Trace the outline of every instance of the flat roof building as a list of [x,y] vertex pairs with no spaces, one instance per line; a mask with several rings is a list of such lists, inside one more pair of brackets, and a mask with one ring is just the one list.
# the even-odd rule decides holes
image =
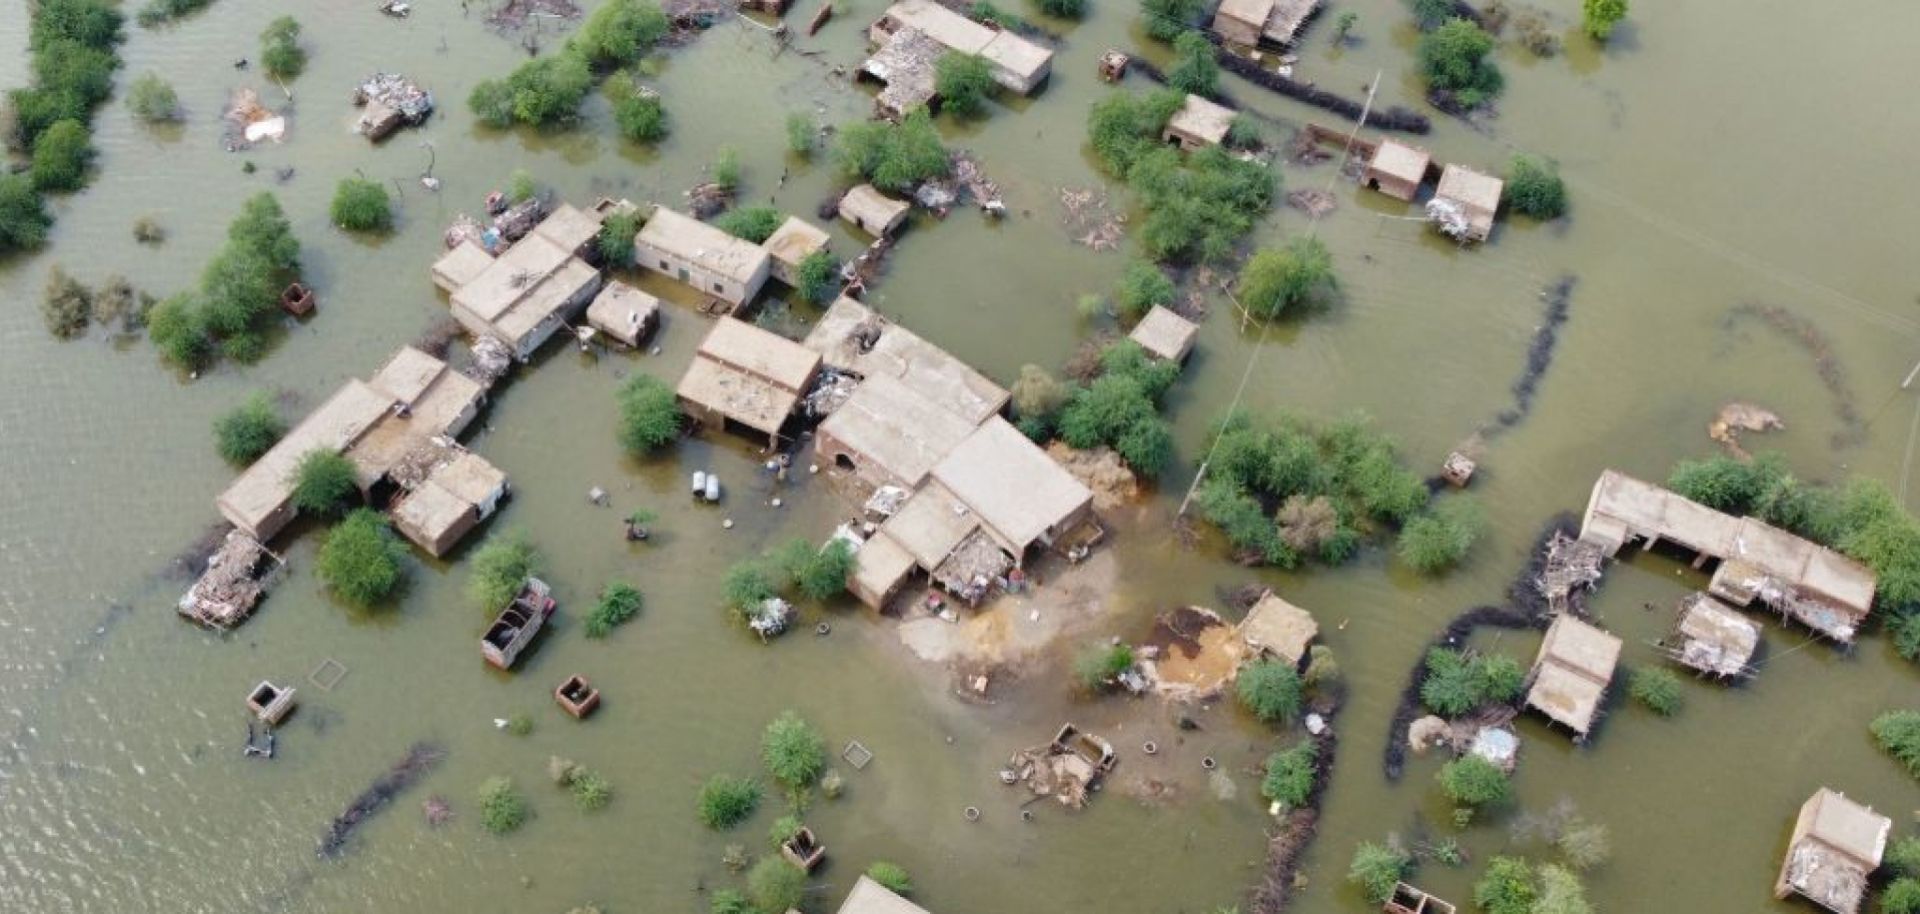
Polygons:
[[930,107],[936,96],[935,63],[948,49],[917,28],[903,27],[891,33],[861,65],[861,74],[882,83],[883,87],[876,97],[875,106],[881,117],[897,121],[916,108]]
[[397,530],[432,555],[443,556],[477,525],[493,514],[509,489],[506,474],[484,459],[463,449],[456,449],[451,459],[436,465],[422,481],[393,505],[391,513]]
[[[471,334],[492,336],[507,345],[516,359],[523,362],[565,322],[579,313],[601,286],[601,273],[536,230],[511,246],[450,296],[451,313]],[[436,264],[436,281],[441,272]],[[565,240],[565,231],[557,232]]]
[[890,537],[922,568],[930,572],[944,564],[967,538],[980,529],[981,521],[968,505],[938,482],[929,482],[913,493],[879,530]]
[[907,28],[916,29],[948,50],[982,57],[990,64],[996,84],[1023,95],[1032,93],[1050,74],[1052,51],[1008,31],[991,28],[967,18],[932,0],[902,0],[890,7],[869,27],[869,41],[876,46],[884,46],[896,32]]
[[994,416],[986,421],[934,468],[932,477],[947,488],[979,517],[982,527],[1019,563],[1034,543],[1048,544],[1091,516],[1093,492],[1003,418]]
[[1673,650],[1673,657],[1683,664],[1701,672],[1720,677],[1735,677],[1749,673],[1748,663],[1758,648],[1760,633],[1757,625],[1708,594],[1696,592],[1682,599],[1676,629],[1678,644]]
[[1181,107],[1172,116],[1163,130],[1162,142],[1177,143],[1183,150],[1192,151],[1224,143],[1237,113],[1232,109],[1193,94],[1187,94]]
[[1294,605],[1269,590],[1253,606],[1239,625],[1237,631],[1241,639],[1255,655],[1265,653],[1296,667],[1305,658],[1311,643],[1318,633],[1317,623],[1309,612]]
[[782,426],[812,383],[821,361],[818,353],[763,329],[731,317],[721,317],[703,341],[675,391],[683,408],[698,421],[720,426],[731,421],[777,439]]
[[614,279],[606,283],[585,311],[588,324],[629,347],[638,347],[645,338],[654,331],[660,321],[660,303],[657,297]]
[[925,909],[888,889],[867,876],[861,874],[836,914],[930,914]]
[[346,450],[346,456],[355,464],[360,489],[369,492],[384,479],[422,442],[441,437],[456,438],[477,415],[485,394],[485,386],[423,351],[408,346],[401,349],[370,378],[368,384],[390,400],[390,409]]
[[1154,305],[1129,334],[1129,339],[1142,347],[1150,356],[1176,362],[1182,361],[1191,352],[1199,329],[1197,324],[1162,306]]
[[1526,697],[1527,704],[1584,736],[1590,732],[1617,664],[1622,647],[1621,639],[1569,614],[1562,614],[1554,619],[1545,636],[1531,674],[1532,682]]
[[532,234],[577,257],[588,258],[593,253],[590,247],[596,243],[605,216],[599,208],[583,210],[563,202],[533,229]]
[[1009,400],[1009,392],[952,354],[851,298],[841,296],[807,335],[803,345],[821,355],[826,366],[864,378],[888,376],[945,410],[966,420],[971,427],[1000,412]]
[[466,239],[438,259],[431,268],[434,284],[450,295],[479,277],[494,262],[494,257],[472,239]]
[[1447,233],[1466,241],[1485,241],[1490,235],[1503,190],[1504,181],[1462,165],[1449,163],[1444,167],[1435,195],[1428,204],[1429,212]]
[[1431,155],[1426,149],[1389,138],[1383,138],[1377,145],[1364,173],[1363,184],[1402,201],[1414,200],[1424,183],[1431,164]]
[[828,232],[796,216],[789,216],[762,245],[771,257],[770,270],[772,276],[791,287],[798,288],[797,273],[802,261],[811,255],[828,249],[830,241]]
[[1319,7],[1319,0],[1223,0],[1212,22],[1212,30],[1228,41],[1255,48],[1264,41],[1282,45],[1292,44],[1300,29]]
[[1892,823],[1890,819],[1824,786],[1801,806],[1773,892],[1777,900],[1796,893],[1837,914],[1856,914],[1865,896],[1870,876],[1881,864]]
[[673,278],[711,296],[740,307],[754,298],[770,275],[772,258],[765,248],[729,234],[716,227],[662,206],[656,206],[636,237],[636,258],[641,267]]
[[891,236],[907,218],[909,206],[906,202],[886,196],[871,184],[861,184],[850,189],[839,202],[838,211],[840,218],[859,229],[877,237]]
[[976,424],[951,412],[892,377],[882,374],[865,379],[817,428],[815,446],[819,464],[852,474],[873,487],[888,485],[911,489],[923,482],[938,463],[972,433]]
[[883,609],[910,577],[916,565],[914,557],[887,532],[881,530],[868,537],[856,551],[854,569],[848,580],[848,589],[866,605],[877,610]]

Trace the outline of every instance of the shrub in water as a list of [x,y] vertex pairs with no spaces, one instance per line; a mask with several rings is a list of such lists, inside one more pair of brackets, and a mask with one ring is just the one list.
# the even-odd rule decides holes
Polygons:
[[603,84],[602,89],[612,106],[616,124],[624,137],[635,142],[655,143],[665,138],[669,132],[666,112],[658,94],[643,88],[632,75],[616,74]]
[[73,278],[56,264],[50,271],[47,283],[43,291],[42,310],[43,319],[49,332],[61,339],[75,338],[85,333],[92,309],[92,293],[86,286]]
[[1532,914],[1536,897],[1535,885],[1531,869],[1525,860],[1517,857],[1497,856],[1491,859],[1485,874],[1474,885],[1473,898],[1475,905],[1490,914]]
[[739,890],[728,888],[714,890],[710,898],[710,914],[760,914],[751,901]]
[[1593,906],[1586,900],[1585,889],[1578,874],[1556,864],[1545,864],[1539,868],[1538,876],[1540,887],[1538,900],[1531,914],[1593,914]]
[[673,390],[657,378],[644,374],[634,374],[623,384],[616,395],[620,414],[619,436],[621,444],[631,455],[642,456],[677,440],[681,426],[681,414]]
[[488,831],[497,835],[511,832],[523,825],[530,812],[525,799],[514,787],[507,777],[493,777],[482,783],[479,793],[481,808],[481,823]]
[[885,861],[877,861],[869,866],[866,875],[871,879],[899,895],[905,896],[912,894],[913,886],[909,873],[900,865]]
[[330,530],[320,549],[315,573],[335,593],[348,602],[363,607],[372,605],[391,594],[402,578],[402,564],[405,548],[393,533],[385,516],[370,509],[362,508],[352,512]]
[[624,66],[637,61],[651,49],[668,31],[668,19],[659,5],[651,0],[610,0],[590,15],[570,43],[594,66],[603,70]]
[[1239,302],[1257,317],[1276,318],[1292,312],[1323,308],[1337,288],[1330,252],[1316,236],[1300,236],[1290,240],[1282,249],[1264,250],[1256,253],[1241,270],[1237,285]]
[[730,210],[714,219],[714,225],[727,233],[756,244],[762,243],[778,229],[785,217],[778,209],[770,206],[754,206]]
[[750,779],[716,775],[703,786],[698,796],[698,812],[700,820],[709,827],[718,830],[732,827],[751,816],[761,799],[761,790],[758,784]]
[[986,60],[978,55],[949,52],[940,57],[935,64],[935,89],[946,112],[961,117],[970,117],[983,112],[987,98],[995,87],[991,67]]
[[1197,23],[1208,5],[1201,0],[1141,0],[1141,9],[1145,30],[1151,37],[1164,41],[1169,41],[1186,32]]
[[763,760],[769,773],[780,783],[793,792],[812,785],[826,768],[826,751],[824,741],[816,730],[795,712],[790,710],[783,713],[768,725],[763,736]]
[[928,179],[946,175],[950,169],[949,157],[925,108],[915,108],[898,125],[883,121],[865,121],[839,130],[835,150],[836,161],[846,173],[865,177],[880,190],[899,192],[908,190]]
[[798,264],[795,271],[796,287],[803,297],[816,304],[824,304],[832,298],[840,266],[839,262],[829,251],[822,249],[808,254]]
[[1454,17],[1421,38],[1417,49],[1420,65],[1430,89],[1450,93],[1461,107],[1474,108],[1492,99],[1503,87],[1503,77],[1493,62],[1487,58],[1494,46],[1493,38],[1470,20]]
[[644,219],[638,211],[621,211],[608,216],[603,223],[596,242],[600,253],[610,265],[620,266],[631,265],[634,261],[635,239]]
[[814,150],[817,128],[810,115],[802,112],[796,112],[788,115],[785,121],[788,150],[803,157],[810,157]]
[[0,175],[0,252],[16,251],[36,247],[44,241],[46,233],[51,224],[51,218],[46,209],[44,200],[26,175]]
[[1511,796],[1511,785],[1505,772],[1491,762],[1477,755],[1468,755],[1447,763],[1438,773],[1437,779],[1444,793],[1455,802],[1471,808],[1503,803]]
[[1903,710],[1886,712],[1876,717],[1870,726],[1870,731],[1881,748],[1906,767],[1909,773],[1920,779],[1920,711]]
[[136,78],[129,86],[127,92],[127,106],[137,119],[149,124],[178,121],[182,115],[176,92],[170,84],[156,73],[148,72]]
[[1554,219],[1564,214],[1567,205],[1565,186],[1553,164],[1536,156],[1521,154],[1512,158],[1506,178],[1506,194],[1509,205],[1514,212],[1540,219]]
[[568,787],[577,807],[584,811],[596,811],[602,809],[610,803],[613,793],[611,785],[604,777],[596,772],[582,768],[576,768],[570,777]]
[[589,614],[584,627],[586,636],[590,638],[603,638],[615,628],[634,617],[642,607],[642,594],[637,588],[623,582],[616,582],[608,585]]
[[538,574],[542,564],[538,550],[522,535],[515,532],[494,535],[473,555],[471,575],[468,582],[468,594],[481,609],[492,612],[502,609],[517,595],[523,583],[530,577]]
[[384,185],[371,180],[360,178],[345,178],[338,184],[330,209],[332,221],[339,227],[354,231],[385,231],[391,227],[393,218],[390,197]]
[[1303,687],[1299,676],[1293,666],[1277,660],[1263,659],[1248,664],[1241,669],[1236,681],[1236,693],[1242,705],[1262,720],[1271,723],[1290,720],[1300,712],[1303,695]]
[[1172,303],[1176,294],[1175,285],[1160,268],[1149,261],[1134,258],[1128,262],[1116,287],[1115,300],[1124,314],[1131,318],[1142,317],[1155,306],[1165,306]]
[[297,510],[314,514],[329,514],[339,509],[350,497],[358,492],[357,472],[352,461],[341,455],[327,450],[314,450],[303,456],[296,466],[291,500]]
[[803,901],[806,888],[806,872],[779,857],[765,857],[749,871],[747,895],[759,912],[783,912],[798,909]]
[[43,191],[71,191],[79,189],[85,185],[86,171],[94,153],[90,143],[90,133],[83,123],[73,120],[61,120],[51,125],[34,143],[29,174],[35,187]]
[[299,44],[300,26],[292,16],[281,16],[272,21],[262,33],[262,64],[267,73],[279,79],[291,79],[303,71],[307,61],[306,53]]
[[1633,698],[1649,709],[1662,716],[1671,716],[1679,710],[1683,701],[1680,681],[1671,671],[1657,667],[1644,667],[1633,670],[1630,676],[1630,692]]
[[217,451],[224,460],[237,465],[249,464],[270,449],[286,431],[286,424],[278,414],[266,393],[256,393],[240,406],[216,420],[214,427]]
[[1174,38],[1174,61],[1167,73],[1167,82],[1169,86],[1180,91],[1204,97],[1211,96],[1217,92],[1219,79],[1219,66],[1215,59],[1213,46],[1201,32],[1189,30]]
[[1920,914],[1920,880],[1913,877],[1902,877],[1891,882],[1881,895],[1881,909],[1884,914]]
[[1397,553],[1403,562],[1421,573],[1434,574],[1455,566],[1464,558],[1486,526],[1485,515],[1476,501],[1465,495],[1455,495],[1442,500],[1430,510],[1419,514],[1407,521],[1398,540]]
[[1115,684],[1119,676],[1133,666],[1135,659],[1133,648],[1126,644],[1096,644],[1086,648],[1077,657],[1074,664],[1074,676],[1081,688],[1089,692],[1103,691]]
[[1396,885],[1410,873],[1413,861],[1410,856],[1396,848],[1371,842],[1362,842],[1357,847],[1350,865],[1348,880],[1360,889],[1371,904],[1381,905],[1391,898]]
[[1287,807],[1298,807],[1304,804],[1311,792],[1316,771],[1317,751],[1315,744],[1309,741],[1269,756],[1261,789],[1262,795]]
[[739,186],[741,179],[741,167],[737,151],[730,146],[722,146],[718,151],[712,167],[712,176],[714,183],[724,189],[731,191]]
[[562,53],[555,56],[537,58],[522,65],[504,79],[486,80],[476,85],[469,97],[469,106],[481,122],[494,128],[505,128],[517,123],[533,126],[549,125],[571,120],[577,116],[579,106],[593,85],[593,77],[586,59],[578,53]]

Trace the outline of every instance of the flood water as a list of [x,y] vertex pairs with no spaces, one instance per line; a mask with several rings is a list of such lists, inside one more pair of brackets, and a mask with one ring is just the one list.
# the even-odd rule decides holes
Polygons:
[[[736,884],[719,863],[727,843],[762,852],[776,802],[736,832],[713,834],[694,819],[694,791],[712,772],[757,773],[759,731],[782,708],[804,712],[836,748],[857,738],[878,758],[807,816],[832,856],[808,907],[829,912],[871,859],[904,863],[933,912],[1204,911],[1239,901],[1260,870],[1267,824],[1255,769],[1273,738],[1220,708],[1181,740],[1159,700],[1074,700],[1060,664],[1035,669],[988,706],[959,700],[948,673],[903,651],[891,621],[843,605],[768,647],[724,620],[718,578],[731,561],[793,535],[820,536],[844,510],[824,486],[796,483],[773,510],[750,443],[710,437],[636,464],[613,441],[614,388],[635,370],[676,380],[706,325],[687,308],[668,314],[659,355],[586,357],[557,345],[498,392],[471,446],[510,474],[516,494],[490,529],[522,529],[543,548],[562,607],[558,623],[512,676],[486,670],[474,647],[486,620],[464,599],[465,568],[417,558],[398,605],[365,613],[335,603],[310,576],[317,537],[282,538],[292,571],[249,622],[225,638],[181,622],[168,561],[217,519],[211,500],[233,475],[212,450],[209,422],[259,388],[287,392],[304,412],[446,314],[427,272],[445,224],[522,166],[574,202],[605,194],[677,204],[723,143],[740,150],[747,198],[810,216],[834,176],[785,154],[782,117],[803,108],[832,123],[864,117],[868,92],[830,74],[856,64],[880,0],[845,2],[823,34],[780,56],[762,30],[731,22],[668,54],[658,76],[674,134],[654,150],[619,140],[597,96],[579,130],[545,134],[480,129],[463,105],[472,84],[516,66],[524,53],[448,0],[421,1],[408,21],[384,19],[371,4],[220,3],[174,28],[130,30],[122,79],[152,69],[175,83],[190,114],[183,129],[148,130],[115,101],[96,118],[99,179],[64,201],[48,247],[0,264],[0,910],[14,911],[564,910],[593,900],[612,912],[705,911],[704,887]],[[1310,321],[1245,331],[1219,301],[1170,403],[1180,454],[1161,492],[1111,518],[1115,591],[1084,636],[1144,637],[1152,613],[1258,579],[1316,613],[1350,683],[1338,765],[1294,910],[1310,914],[1368,909],[1343,876],[1357,841],[1452,831],[1426,757],[1389,784],[1378,761],[1405,672],[1434,630],[1462,608],[1498,600],[1549,515],[1578,510],[1603,467],[1662,479],[1674,459],[1709,454],[1704,425],[1726,400],[1757,401],[1784,416],[1788,429],[1749,442],[1782,451],[1810,478],[1874,475],[1904,494],[1920,394],[1897,387],[1920,348],[1920,286],[1910,254],[1920,223],[1907,181],[1920,118],[1908,95],[1920,9],[1899,0],[1859,0],[1841,14],[1780,0],[1643,3],[1604,54],[1570,33],[1565,55],[1541,61],[1503,51],[1509,86],[1488,134],[1436,116],[1435,157],[1499,169],[1515,149],[1558,158],[1572,194],[1572,218],[1549,226],[1507,220],[1482,249],[1456,250],[1382,198],[1337,182],[1338,211],[1320,222],[1345,288],[1339,307]],[[1915,784],[1868,742],[1870,716],[1920,696],[1920,675],[1875,632],[1845,655],[1769,622],[1764,673],[1741,689],[1686,684],[1687,708],[1669,721],[1620,702],[1587,748],[1525,718],[1518,807],[1538,811],[1565,797],[1612,829],[1615,857],[1589,881],[1600,910],[1789,911],[1769,891],[1795,808],[1816,786],[1832,785],[1913,827]],[[1464,568],[1438,580],[1414,576],[1377,548],[1336,571],[1254,572],[1175,542],[1168,522],[1250,360],[1245,405],[1327,417],[1364,409],[1423,473],[1505,407],[1542,311],[1538,289],[1565,273],[1576,277],[1569,320],[1526,420],[1486,442],[1475,489],[1495,523]],[[1102,49],[1144,47],[1131,3],[1103,0],[1065,35],[1046,91],[945,131],[1001,182],[1013,217],[990,225],[969,211],[912,226],[872,301],[1005,384],[1028,362],[1056,367],[1090,331],[1073,300],[1110,286],[1125,260],[1075,245],[1060,224],[1059,188],[1104,184],[1082,145]],[[258,364],[178,377],[142,342],[54,341],[36,313],[41,284],[54,263],[93,283],[119,272],[159,296],[191,284],[245,196],[273,189],[290,213],[321,308]],[[1064,718],[1110,734],[1124,753],[1115,786],[1077,814],[1043,804],[1029,823],[993,774],[1011,751],[1044,740]],[[222,152],[218,114],[233,86],[271,87],[228,64],[254,54],[275,6],[300,16],[311,55],[284,146]],[[1383,103],[1414,104],[1410,25],[1394,0],[1336,0],[1361,16],[1357,46],[1334,50],[1327,14],[1302,49],[1304,75],[1354,95],[1380,71]],[[1704,578],[1654,556],[1613,567],[1593,606],[1636,664],[1650,663],[1671,602]],[[443,105],[428,126],[372,148],[351,133],[350,85],[382,68],[420,79]],[[447,747],[446,763],[355,834],[339,859],[315,858],[325,824],[419,739]],[[324,212],[336,180],[357,172],[401,187],[399,230],[377,242],[334,232]],[[270,763],[241,757],[244,695],[261,678],[298,685],[301,702]],[[479,829],[474,790],[492,774],[513,776],[536,807],[528,827],[501,839]],[[646,592],[644,612],[608,640],[585,640],[577,620],[602,585],[621,578]],[[599,769],[618,791],[605,812],[580,814],[543,773],[550,753]],[[1782,306],[1816,325],[1845,389],[1826,387],[1808,348],[1732,308]],[[1338,121],[1228,77],[1228,90],[1278,125]],[[551,687],[578,671],[603,689],[603,709],[577,723],[552,706]],[[1508,847],[1511,812],[1458,834],[1476,860]],[[722,508],[691,506],[682,481],[704,467],[731,485]],[[1477,870],[1426,866],[1420,883],[1462,904]],[[616,518],[643,505],[661,512],[654,544],[628,547]],[[1257,232],[1268,243],[1307,228],[1299,212],[1276,207]],[[1333,168],[1278,166],[1285,188],[1327,187]],[[24,3],[0,19],[0,48],[25,49]],[[1865,433],[1838,445],[1837,395],[1851,398]],[[143,213],[166,224],[164,246],[135,245],[129,227]],[[458,817],[436,830],[419,812],[428,795],[446,795]],[[1151,804],[1123,789],[1149,772],[1170,790]],[[329,657],[349,671],[330,691],[306,678]],[[1508,632],[1495,647],[1530,659],[1538,635]],[[23,84],[24,54],[0,55],[0,85]],[[519,711],[538,722],[524,739],[492,724]],[[444,189],[429,195],[416,179],[431,160]],[[1152,767],[1134,749],[1147,737],[1163,745]],[[594,485],[612,492],[612,510],[586,502]],[[837,253],[859,248],[836,224]]]

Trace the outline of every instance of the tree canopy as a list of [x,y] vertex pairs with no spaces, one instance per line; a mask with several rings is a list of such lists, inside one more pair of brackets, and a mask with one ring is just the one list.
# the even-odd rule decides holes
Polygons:
[[1492,99],[1503,87],[1503,78],[1498,68],[1488,57],[1494,46],[1494,39],[1472,21],[1462,18],[1452,18],[1421,37],[1417,51],[1421,68],[1430,90],[1449,96],[1461,108],[1475,108]]
[[1174,62],[1167,72],[1167,84],[1174,89],[1202,97],[1212,97],[1218,90],[1219,66],[1214,56],[1214,48],[1204,35],[1195,29],[1181,32],[1173,41]]
[[1338,287],[1330,252],[1317,236],[1301,235],[1289,240],[1284,247],[1256,252],[1241,270],[1237,285],[1239,303],[1255,316],[1270,319],[1293,313],[1324,308]]
[[898,124],[882,121],[867,121],[845,127],[839,131],[835,152],[836,161],[845,172],[866,178],[881,190],[900,192],[908,190],[930,178],[945,176],[950,170],[948,152],[942,144],[930,116],[923,107],[911,112]]
[[399,584],[403,575],[402,562],[406,550],[393,533],[385,516],[368,508],[354,510],[331,529],[321,547],[316,564],[316,574],[336,594],[351,604],[368,607],[387,597]]
[[1620,21],[1624,20],[1628,12],[1628,0],[1583,0],[1582,6],[1584,31],[1595,40],[1604,41],[1608,39]]
[[291,500],[296,509],[305,513],[326,515],[336,512],[352,497],[358,493],[357,471],[351,460],[331,450],[316,449],[302,456],[296,465]]
[[987,99],[995,87],[991,65],[979,55],[948,52],[935,61],[935,90],[945,111],[958,117],[972,117],[983,113]]
[[654,451],[678,439],[682,418],[674,392],[665,383],[651,375],[635,373],[623,383],[617,394],[619,413],[619,441],[630,454],[640,456]]

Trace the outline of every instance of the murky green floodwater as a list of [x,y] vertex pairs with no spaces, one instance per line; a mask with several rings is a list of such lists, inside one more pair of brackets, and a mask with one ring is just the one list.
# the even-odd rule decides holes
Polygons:
[[[221,3],[180,27],[130,35],[127,74],[154,68],[179,87],[192,119],[172,134],[138,128],[117,104],[97,119],[101,178],[65,202],[49,247],[0,266],[0,497],[0,907],[10,911],[559,910],[594,899],[619,912],[701,911],[728,841],[760,845],[771,811],[726,837],[696,825],[691,795],[711,771],[753,772],[760,726],[783,707],[800,708],[836,743],[859,738],[879,759],[810,817],[834,856],[812,908],[829,911],[868,859],[907,864],[933,911],[1199,911],[1239,899],[1264,853],[1253,766],[1267,745],[1227,714],[1175,747],[1167,708],[1150,701],[1073,705],[1058,677],[1036,673],[990,708],[957,701],[944,671],[907,659],[886,620],[840,609],[830,638],[799,634],[764,648],[721,620],[716,578],[731,559],[791,534],[816,535],[840,509],[823,489],[801,485],[780,512],[757,506],[751,447],[732,440],[695,441],[644,467],[622,458],[609,430],[616,381],[631,370],[677,378],[705,324],[689,311],[670,314],[659,357],[590,359],[558,349],[498,395],[473,446],[511,474],[518,494],[499,523],[528,530],[548,552],[563,619],[515,676],[493,675],[474,656],[482,619],[462,599],[459,567],[420,562],[398,608],[366,614],[334,605],[309,577],[314,537],[290,545],[294,571],[249,624],[221,639],[178,621],[166,561],[215,518],[210,499],[232,475],[210,449],[208,422],[259,387],[292,391],[306,408],[445,314],[426,273],[444,223],[520,166],[573,199],[609,193],[674,202],[723,142],[741,150],[749,196],[807,214],[831,185],[825,168],[785,161],[780,118],[810,106],[832,121],[862,116],[867,101],[828,70],[853,63],[880,0],[855,0],[805,55],[778,56],[760,31],[729,24],[672,55],[660,77],[675,134],[654,152],[615,139],[597,99],[583,129],[551,137],[478,130],[461,103],[472,84],[517,63],[515,47],[441,0],[396,23],[366,5]],[[1895,388],[1916,353],[1916,279],[1909,251],[1920,226],[1905,180],[1920,121],[1906,94],[1920,13],[1900,0],[1857,2],[1843,15],[1779,0],[1645,5],[1605,56],[1577,41],[1553,61],[1506,58],[1510,87],[1491,137],[1442,121],[1429,143],[1439,155],[1495,167],[1516,147],[1561,159],[1576,213],[1552,228],[1506,223],[1487,249],[1459,252],[1347,184],[1321,230],[1336,252],[1347,296],[1333,314],[1269,333],[1247,392],[1255,408],[1371,412],[1424,469],[1504,406],[1540,311],[1534,290],[1562,271],[1579,276],[1571,317],[1530,419],[1487,445],[1478,491],[1497,523],[1467,569],[1435,583],[1392,569],[1377,550],[1340,571],[1261,576],[1319,614],[1352,684],[1340,760],[1298,912],[1363,911],[1341,878],[1352,844],[1444,815],[1425,759],[1388,785],[1377,760],[1404,672],[1433,628],[1465,606],[1497,599],[1545,516],[1578,508],[1605,465],[1660,478],[1673,459],[1707,452],[1703,426],[1722,401],[1749,398],[1781,412],[1790,428],[1767,439],[1810,475],[1873,474],[1902,488],[1915,396]],[[1689,685],[1687,711],[1671,722],[1622,706],[1587,750],[1527,719],[1520,793],[1536,809],[1565,796],[1613,829],[1616,857],[1591,883],[1604,911],[1787,911],[1767,896],[1793,808],[1818,784],[1834,785],[1911,825],[1914,785],[1868,744],[1868,716],[1914,698],[1920,677],[1875,636],[1845,657],[1770,624],[1765,675],[1735,691]],[[914,227],[874,298],[917,330],[1006,382],[1024,362],[1058,365],[1085,331],[1071,301],[1111,283],[1123,259],[1074,246],[1058,226],[1057,187],[1099,183],[1081,144],[1101,49],[1139,45],[1130,3],[1107,2],[1069,32],[1044,95],[950,132],[999,178],[1017,218],[987,226],[970,213]],[[51,263],[95,281],[117,271],[161,295],[191,282],[245,195],[273,186],[291,214],[323,309],[256,367],[176,378],[144,344],[51,341],[35,310]],[[1123,750],[1158,734],[1175,799],[1150,807],[1113,791],[1076,816],[1049,809],[1022,825],[993,768],[1067,716],[1118,735]],[[1251,578],[1211,552],[1181,552],[1166,531],[1175,490],[1117,518],[1121,586],[1097,632],[1140,635],[1151,612]],[[217,114],[263,24],[284,5],[303,19],[312,53],[287,145],[238,156],[219,151]],[[1360,46],[1335,53],[1321,24],[1303,52],[1312,78],[1354,91],[1381,68],[1386,102],[1411,100],[1410,33],[1392,0],[1341,0],[1362,15]],[[1217,310],[1174,397],[1183,486],[1258,340]],[[371,149],[349,132],[348,85],[373,69],[399,69],[431,85],[444,105],[429,127]],[[440,771],[365,828],[338,862],[313,856],[324,823],[419,738],[450,748]],[[1836,451],[1834,405],[1806,353],[1754,323],[1722,324],[1739,303],[1786,305],[1821,326],[1869,428],[1864,444]],[[1613,569],[1596,608],[1642,663],[1665,618],[1642,610],[1703,582],[1658,559]],[[405,186],[401,230],[377,244],[335,234],[323,214],[334,181],[357,170]],[[300,681],[303,703],[271,764],[240,758],[243,693],[260,678]],[[537,818],[509,840],[484,836],[472,816],[472,790],[494,773],[512,774],[534,797]],[[569,613],[616,576],[647,591],[644,615],[606,642],[586,642]],[[584,817],[543,780],[544,759],[557,751],[605,772],[620,792],[609,811]],[[594,484],[663,513],[658,544],[632,550],[583,494]],[[547,693],[570,672],[592,676],[607,700],[589,723],[564,719]],[[685,473],[704,466],[733,484],[725,510],[694,508],[679,495]],[[1230,80],[1240,98],[1290,124],[1319,115]],[[128,226],[150,211],[173,233],[161,248],[135,246]],[[417,805],[430,792],[451,797],[461,818],[429,830]],[[1239,793],[1219,800],[1196,760],[1216,754]],[[1472,873],[1428,870],[1421,881],[1460,901]],[[522,710],[540,723],[527,740],[496,732],[490,721]],[[0,19],[0,48],[24,48],[24,3]],[[351,669],[330,693],[303,680],[326,657]],[[1259,231],[1269,241],[1304,227],[1298,212],[1276,209]],[[1481,858],[1507,841],[1498,824],[1464,834]],[[1324,186],[1329,170],[1283,168],[1287,187]],[[26,64],[18,53],[0,60],[0,84],[20,85]],[[419,189],[432,142],[443,193]],[[1504,648],[1530,657],[1535,636],[1507,634]]]

